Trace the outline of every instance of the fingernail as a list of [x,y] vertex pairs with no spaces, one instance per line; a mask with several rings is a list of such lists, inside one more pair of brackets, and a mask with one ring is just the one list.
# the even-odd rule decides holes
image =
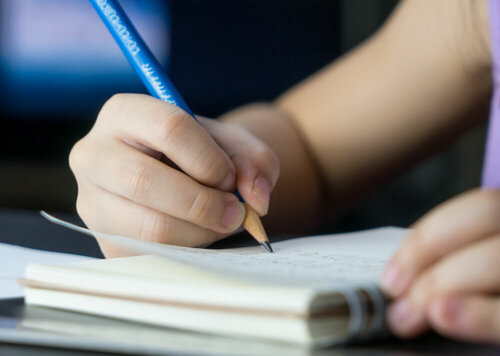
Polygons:
[[444,309],[443,311],[447,318],[455,320],[459,319],[460,314],[463,309],[463,305],[462,301],[457,298],[451,298],[445,302]]
[[459,298],[451,297],[449,298],[441,299],[432,303],[430,307],[430,313],[432,318],[439,321],[443,321],[447,323],[453,322],[459,320],[461,313],[463,309],[463,302]]
[[262,204],[262,209],[258,212],[262,215],[266,214],[268,210],[269,206],[270,196],[272,190],[272,186],[270,182],[265,178],[261,176],[257,176],[254,181],[253,192]]
[[401,270],[395,261],[391,261],[386,268],[382,276],[381,281],[381,286],[389,295],[396,296],[402,293],[406,286],[408,278]]
[[423,320],[421,315],[412,309],[410,304],[407,299],[403,299],[396,302],[389,308],[388,315],[388,322],[391,330],[400,335],[404,335],[412,332],[418,325]]
[[233,201],[227,205],[225,211],[223,219],[223,225],[227,228],[233,230],[237,228],[242,224],[244,217],[245,212],[243,204],[237,201]]
[[234,187],[234,185],[235,175],[233,171],[229,171],[229,172],[225,177],[222,182],[220,186],[220,189],[225,191],[229,191],[233,189]]

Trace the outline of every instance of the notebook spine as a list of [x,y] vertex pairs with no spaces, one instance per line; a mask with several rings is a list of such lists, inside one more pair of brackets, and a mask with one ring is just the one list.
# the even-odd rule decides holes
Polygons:
[[388,303],[387,299],[381,290],[375,284],[367,283],[357,288],[347,288],[339,291],[343,296],[349,309],[350,318],[347,328],[346,342],[363,341],[374,338],[379,338],[388,334],[385,319],[386,308]]

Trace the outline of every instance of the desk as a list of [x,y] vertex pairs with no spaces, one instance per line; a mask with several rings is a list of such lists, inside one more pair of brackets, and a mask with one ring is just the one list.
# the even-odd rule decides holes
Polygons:
[[[39,249],[98,257],[102,256],[95,241],[81,234],[51,224],[46,221],[35,211],[7,210],[0,209],[0,242],[4,242]],[[434,334],[430,334],[416,340],[404,341],[390,339],[372,342],[367,344],[353,345],[342,348],[338,348],[320,352],[319,355],[343,355],[348,353],[396,355],[406,354],[417,355],[430,353],[439,354],[468,355],[487,354],[496,355],[500,354],[500,347],[460,343],[446,339]],[[0,344],[0,355],[58,355],[65,356],[86,354],[78,351],[60,350],[4,344]],[[75,216],[62,216],[63,218],[77,222],[79,221]]]

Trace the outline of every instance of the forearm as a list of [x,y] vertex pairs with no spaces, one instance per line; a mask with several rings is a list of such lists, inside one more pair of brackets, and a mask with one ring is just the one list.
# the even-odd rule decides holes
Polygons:
[[340,208],[362,194],[403,170],[409,165],[435,151],[458,136],[461,132],[474,124],[479,111],[486,109],[491,86],[485,1],[457,1],[411,0],[403,3],[383,29],[365,44],[283,95],[278,101],[278,106],[289,114],[302,134],[328,185],[330,202],[333,206]]
[[281,175],[273,196],[268,224],[279,227],[284,223],[292,230],[299,226],[311,226],[325,211],[325,202],[336,211],[343,209],[363,194],[400,172],[413,163],[447,144],[484,116],[491,89],[491,75],[486,7],[485,1],[461,1],[407,0],[398,9],[386,25],[368,42],[285,93],[276,101],[275,106],[251,105],[224,115],[224,120],[243,124],[275,150],[281,162]]

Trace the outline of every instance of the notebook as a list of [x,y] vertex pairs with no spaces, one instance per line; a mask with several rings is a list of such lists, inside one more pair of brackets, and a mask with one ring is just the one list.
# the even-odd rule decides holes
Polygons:
[[27,265],[34,262],[41,264],[65,264],[83,261],[92,259],[93,258],[62,253],[45,251],[28,248],[10,244],[0,243],[0,300],[5,299],[16,298],[23,297],[23,291],[16,281],[23,276]]
[[91,231],[45,214],[46,218],[56,223],[89,235],[118,244],[141,255],[133,257],[89,261],[64,265],[31,264],[27,267],[25,277],[20,283],[25,287],[25,302],[30,304],[191,331],[296,344],[313,348],[327,346],[348,340],[366,338],[383,332],[385,300],[377,285],[381,273],[386,262],[395,251],[406,233],[405,229],[390,227],[343,234],[305,237],[273,243],[274,254],[268,253],[260,246],[218,250],[170,246]]

